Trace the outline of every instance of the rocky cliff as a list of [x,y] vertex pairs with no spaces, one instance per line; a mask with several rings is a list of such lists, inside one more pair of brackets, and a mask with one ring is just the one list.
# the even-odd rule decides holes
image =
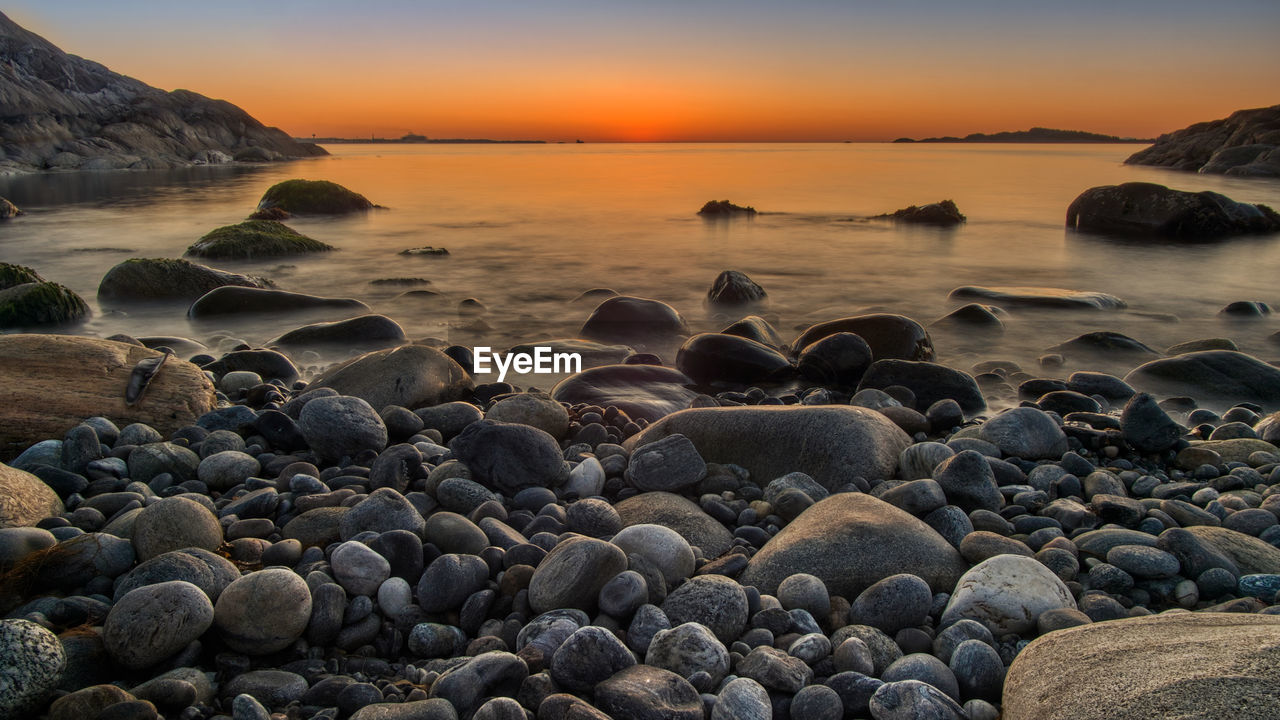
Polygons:
[[1253,177],[1280,177],[1280,104],[1269,107],[1236,111],[1227,118],[1194,124],[1184,129],[1160,136],[1152,146],[1132,155],[1126,160],[1126,164],[1151,165],[1198,172]]
[[0,174],[56,169],[146,169],[233,161],[265,161],[327,154],[320,147],[295,141],[281,130],[265,126],[235,105],[186,90],[167,92],[114,72],[97,63],[67,53],[0,13]]

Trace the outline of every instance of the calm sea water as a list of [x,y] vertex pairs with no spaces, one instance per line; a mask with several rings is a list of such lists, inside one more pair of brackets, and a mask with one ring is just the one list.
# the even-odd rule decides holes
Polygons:
[[[726,320],[708,315],[701,300],[721,269],[743,270],[770,292],[769,317],[788,340],[807,324],[873,309],[903,313],[927,324],[957,306],[947,294],[960,285],[1035,285],[1113,293],[1129,302],[1128,310],[1108,312],[1012,311],[1002,338],[933,333],[941,361],[964,369],[981,359],[1011,359],[1030,366],[1046,347],[1092,330],[1117,330],[1159,349],[1184,340],[1225,335],[1264,359],[1280,354],[1267,340],[1280,321],[1227,322],[1216,312],[1233,300],[1261,300],[1279,306],[1280,236],[1254,237],[1213,244],[1126,242],[1064,231],[1065,207],[1090,186],[1140,180],[1191,190],[1212,189],[1238,200],[1280,205],[1280,182],[1204,176],[1122,165],[1135,146],[1015,145],[753,144],[589,145],[331,145],[332,157],[252,168],[199,168],[173,173],[99,173],[0,178],[0,192],[29,213],[0,227],[0,256],[75,289],[94,306],[94,317],[76,331],[87,334],[179,335],[210,342],[225,334],[258,345],[298,324],[278,319],[192,324],[181,306],[101,308],[95,300],[97,284],[110,266],[129,257],[177,257],[207,230],[245,218],[271,184],[292,177],[333,180],[388,208],[348,219],[298,218],[288,224],[339,249],[310,257],[213,264],[231,271],[268,276],[284,289],[360,299],[399,322],[411,337],[496,346],[575,335],[592,306],[568,302],[585,289],[600,287],[665,301],[679,309],[696,330],[720,330]],[[970,221],[954,230],[896,226],[865,217],[946,198],[954,199]],[[452,301],[435,305],[395,298],[404,288],[371,286],[371,279],[419,276]],[[711,223],[694,214],[710,198],[752,205],[765,213],[755,218]],[[477,298],[490,310],[479,333],[458,330],[457,300]],[[448,258],[402,257],[397,252],[426,244],[449,249]]]

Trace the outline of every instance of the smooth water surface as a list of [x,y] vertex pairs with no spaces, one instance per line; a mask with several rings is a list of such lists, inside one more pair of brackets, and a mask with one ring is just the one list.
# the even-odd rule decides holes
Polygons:
[[[0,258],[36,268],[45,277],[73,288],[94,306],[94,317],[76,331],[88,334],[179,335],[207,341],[223,333],[259,345],[301,323],[289,320],[252,318],[210,326],[187,321],[184,306],[102,308],[95,302],[97,283],[111,266],[129,257],[178,257],[206,231],[245,218],[267,186],[292,177],[333,180],[387,208],[349,218],[295,218],[287,224],[339,249],[312,256],[210,265],[271,278],[284,289],[360,299],[402,324],[409,336],[505,348],[520,342],[574,336],[593,306],[568,301],[594,286],[666,301],[682,312],[695,330],[719,330],[730,318],[709,316],[701,303],[715,276],[724,268],[745,271],[769,292],[771,304],[765,314],[788,340],[809,324],[875,308],[902,313],[928,324],[958,305],[947,294],[960,285],[1036,285],[1112,293],[1130,303],[1123,311],[1012,311],[1004,334],[995,338],[934,332],[941,362],[964,368],[981,359],[1010,359],[1031,365],[1045,348],[1091,330],[1117,330],[1159,349],[1190,338],[1225,336],[1265,359],[1280,353],[1267,339],[1280,322],[1224,322],[1216,312],[1234,299],[1280,303],[1274,274],[1280,266],[1280,236],[1250,237],[1209,244],[1130,242],[1064,231],[1065,207],[1090,186],[1140,180],[1191,190],[1212,189],[1239,200],[1280,206],[1280,182],[1196,175],[1121,164],[1139,145],[686,144],[590,145],[330,145],[331,157],[255,167],[196,168],[168,173],[83,173],[0,178],[0,192],[29,213],[0,227]],[[970,220],[951,230],[894,225],[868,216],[951,197]],[[756,218],[708,222],[694,213],[710,199],[726,199],[761,210]],[[396,299],[407,287],[370,285],[372,279],[424,277],[448,302]],[[483,325],[462,330],[455,303],[472,296],[488,307]],[[448,248],[448,257],[404,257],[399,250],[426,245]]]

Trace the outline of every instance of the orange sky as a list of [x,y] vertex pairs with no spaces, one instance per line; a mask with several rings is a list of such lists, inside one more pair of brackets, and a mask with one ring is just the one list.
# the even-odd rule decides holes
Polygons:
[[359,5],[323,2],[219,3],[213,8],[138,2],[20,2],[5,10],[13,19],[70,51],[166,89],[183,87],[236,103],[260,119],[296,135],[395,137],[410,131],[436,137],[610,141],[806,141],[873,140],[1020,129],[1034,125],[1149,137],[1238,109],[1280,103],[1280,51],[1273,49],[1280,26],[1280,3],[1239,0],[1216,2],[1077,2],[1054,8],[1009,1],[864,3],[823,0],[790,3],[656,0],[647,3],[377,2]]

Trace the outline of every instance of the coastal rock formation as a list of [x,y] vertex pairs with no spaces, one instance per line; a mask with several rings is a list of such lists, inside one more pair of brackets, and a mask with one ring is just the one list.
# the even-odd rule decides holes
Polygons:
[[1157,717],[1231,717],[1240,720],[1261,720],[1280,716],[1280,698],[1273,689],[1280,680],[1280,669],[1272,659],[1275,646],[1280,643],[1280,619],[1264,615],[1200,612],[1120,619],[1057,631],[1037,639],[1019,654],[1009,669],[1004,695],[1003,717],[1010,720],[1136,720]]
[[904,223],[943,226],[952,226],[964,223],[967,219],[959,210],[954,201],[949,199],[922,206],[912,205],[894,212],[875,216],[871,219],[886,219]]
[[697,214],[704,217],[717,218],[724,218],[738,216],[753,216],[757,214],[757,210],[753,207],[749,206],[741,206],[734,204],[727,200],[713,200],[704,204]]
[[287,215],[302,214],[338,215],[369,210],[376,206],[363,196],[333,182],[320,180],[292,179],[275,184],[264,193],[257,208],[257,213],[280,211]]
[[275,160],[328,154],[321,147],[295,142],[283,131],[265,126],[234,105],[186,90],[164,91],[116,73],[99,64],[67,53],[0,13],[0,159],[0,174],[57,169],[149,169],[244,160]]
[[0,336],[0,387],[6,388],[6,411],[0,414],[0,455],[14,455],[38,440],[60,437],[87,417],[103,416],[122,426],[136,422],[147,423],[167,434],[190,423],[215,406],[214,388],[201,369],[189,363],[170,358],[152,380],[141,402],[127,406],[124,395],[135,365],[144,358],[156,357],[161,353],[139,346],[86,337],[18,334]]
[[1181,170],[1249,177],[1280,177],[1280,104],[1269,107],[1236,111],[1228,118],[1194,124],[1184,129],[1159,136],[1152,146],[1134,154],[1126,160],[1126,164],[1161,166]]
[[263,257],[292,255],[333,250],[333,246],[310,238],[277,221],[271,220],[248,220],[237,224],[217,228],[204,235],[187,249],[186,255],[220,259],[251,259]]
[[1195,192],[1182,191],[1151,183],[1132,182],[1115,185],[1094,187],[1082,193],[1067,208],[1066,227],[1076,231],[1132,237],[1150,237],[1187,240],[1210,240],[1236,235],[1280,232],[1280,215],[1268,206],[1236,202],[1220,194],[1209,191]]
[[179,300],[191,302],[208,292],[221,286],[237,286],[263,289],[274,286],[269,280],[219,270],[182,259],[162,258],[132,258],[115,266],[108,271],[99,284],[98,297],[100,301],[146,301]]

